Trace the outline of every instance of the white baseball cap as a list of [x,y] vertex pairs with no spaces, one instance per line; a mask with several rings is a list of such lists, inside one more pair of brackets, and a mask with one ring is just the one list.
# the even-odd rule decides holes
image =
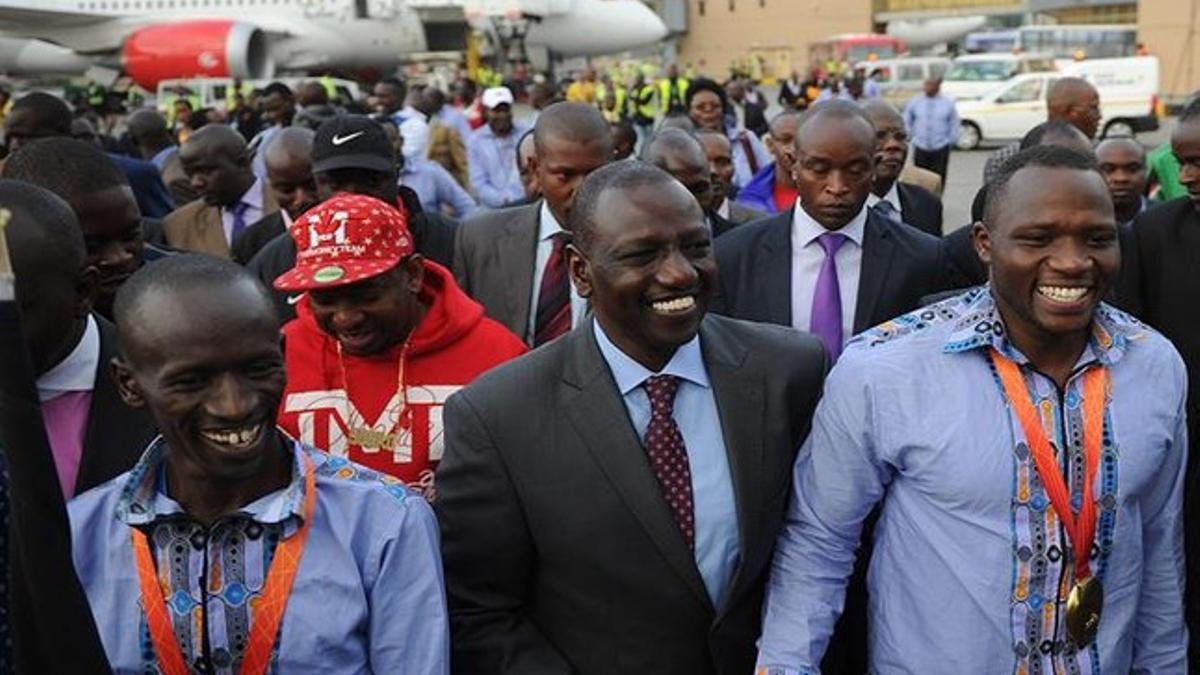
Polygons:
[[501,86],[486,89],[483,93],[482,100],[483,105],[488,109],[492,109],[502,104],[512,105],[514,101],[513,93],[506,87]]

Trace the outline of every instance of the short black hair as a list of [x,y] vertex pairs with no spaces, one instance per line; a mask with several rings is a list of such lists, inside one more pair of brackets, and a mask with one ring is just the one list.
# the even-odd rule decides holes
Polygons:
[[805,135],[803,129],[823,118],[828,118],[840,121],[860,120],[866,124],[871,134],[872,148],[875,142],[875,126],[862,107],[853,102],[839,99],[832,99],[818,102],[811,106],[802,116],[798,128],[795,140],[797,151]]
[[262,96],[267,96],[277,94],[285,98],[293,98],[293,91],[284,83],[277,81],[273,81],[264,88],[262,92]]
[[693,100],[697,94],[707,91],[716,95],[720,101],[723,112],[729,112],[729,103],[725,90],[715,81],[708,78],[698,78],[691,81],[688,86],[685,98],[685,106],[690,110]]
[[993,180],[987,186],[987,194],[983,214],[983,221],[989,228],[995,220],[998,210],[1005,199],[1009,184],[1016,173],[1027,168],[1058,168],[1094,172],[1102,178],[1095,158],[1070,148],[1054,145],[1038,145],[1019,152],[1002,164]]
[[16,100],[13,104],[10,114],[23,110],[35,118],[37,129],[47,135],[70,136],[70,132],[73,116],[69,106],[64,100],[48,93],[35,91]]
[[128,178],[105,153],[93,144],[70,138],[51,137],[37,140],[20,146],[6,161],[2,174],[4,178],[25,181],[49,190],[67,202],[72,202],[82,195],[91,194],[112,188],[129,186]]
[[665,128],[658,131],[644,143],[639,154],[639,160],[661,166],[664,154],[668,152],[698,152],[701,158],[706,158],[703,146],[696,137],[694,133],[678,128]]
[[575,196],[569,219],[573,244],[582,251],[587,252],[593,243],[595,218],[599,201],[608,190],[647,186],[651,187],[678,182],[672,175],[652,164],[636,160],[628,159],[610,163],[594,171],[583,180]]
[[535,153],[544,152],[547,139],[553,137],[581,144],[595,142],[607,143],[611,150],[612,140],[610,128],[600,111],[594,106],[579,102],[563,102],[550,105],[540,113],[534,126]]
[[1188,123],[1194,122],[1200,119],[1200,90],[1191,96],[1189,101],[1184,106],[1177,119],[1177,124]]
[[1040,123],[1027,132],[1020,142],[1019,146],[1022,151],[1043,144],[1047,137],[1059,137],[1082,136],[1083,134],[1071,123],[1061,119],[1054,119]]
[[12,215],[11,227],[28,228],[46,238],[56,253],[55,265],[65,270],[76,271],[84,267],[87,255],[83,234],[72,209],[63,199],[46,189],[29,182],[4,178],[0,180],[0,209],[7,209]]
[[277,321],[272,296],[257,278],[243,267],[231,261],[197,253],[182,253],[162,258],[149,264],[144,265],[125,282],[117,292],[113,307],[114,317],[122,343],[126,342],[131,329],[140,324],[138,313],[140,304],[150,292],[162,290],[177,292],[246,283],[258,291],[263,301],[264,316],[269,316],[271,321]]
[[396,89],[399,93],[399,98],[404,99],[407,94],[407,84],[402,80],[395,77],[389,77],[380,80],[378,84],[384,85]]

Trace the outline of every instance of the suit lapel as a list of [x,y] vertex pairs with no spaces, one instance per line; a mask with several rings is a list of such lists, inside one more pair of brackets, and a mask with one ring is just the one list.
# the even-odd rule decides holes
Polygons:
[[701,328],[701,343],[716,402],[731,474],[738,517],[739,549],[739,562],[717,615],[718,621],[732,599],[739,595],[742,582],[742,571],[749,544],[757,540],[759,519],[756,511],[757,497],[761,495],[761,475],[764,448],[763,435],[764,421],[762,417],[765,409],[761,402],[763,384],[758,377],[748,377],[741,368],[747,356],[746,349],[724,333],[717,321],[706,319]]
[[889,225],[880,217],[869,211],[864,231],[862,256],[854,322],[854,332],[858,333],[876,323],[872,320],[880,296],[885,292],[887,278],[894,251],[894,242],[890,234]]
[[643,527],[668,563],[707,611],[712,612],[713,607],[691,552],[668,508],[640,441],[636,435],[623,402],[596,343],[591,324],[587,321],[563,339],[569,340],[567,361],[564,371],[564,409],[572,426],[582,439],[586,448],[621,498]]
[[[762,265],[760,282],[763,290],[758,296],[765,299],[766,319],[769,323],[792,326],[792,273],[791,226],[793,211],[789,210],[776,216],[763,239],[762,248],[763,254],[759,259]],[[755,272],[747,271],[750,275]]]
[[517,335],[523,338],[526,334],[531,310],[530,303],[532,292],[540,212],[542,201],[524,207],[506,223],[504,236],[497,238],[497,260],[503,267],[506,290],[507,315],[520,320],[516,327],[511,327]]
[[206,205],[201,209],[197,223],[199,230],[196,235],[201,243],[201,250],[226,259],[231,258],[231,252],[225,234],[221,211],[221,207]]

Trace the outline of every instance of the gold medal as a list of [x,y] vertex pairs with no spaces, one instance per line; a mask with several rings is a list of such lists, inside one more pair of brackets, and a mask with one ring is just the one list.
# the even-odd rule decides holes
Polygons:
[[1077,646],[1082,647],[1092,642],[1097,634],[1102,614],[1104,598],[1103,586],[1099,580],[1094,577],[1089,577],[1074,585],[1068,597],[1066,611],[1066,627],[1068,636]]

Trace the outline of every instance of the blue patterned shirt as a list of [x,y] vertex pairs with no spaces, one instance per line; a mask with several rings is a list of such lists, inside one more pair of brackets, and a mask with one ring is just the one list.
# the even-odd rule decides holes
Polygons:
[[262,590],[277,543],[297,530],[304,512],[304,452],[314,461],[317,495],[314,519],[267,672],[287,674],[448,673],[449,636],[436,522],[427,503],[395,479],[296,443],[291,483],[206,527],[193,520],[166,493],[163,466],[166,443],[159,437],[131,471],[70,501],[74,561],[114,673],[159,673],[143,610],[129,527],[137,527],[146,532],[160,575],[169,577],[170,588],[164,594],[185,659],[199,672],[238,673],[250,626],[250,609]]
[[[853,339],[833,370],[794,470],[794,492],[772,567],[758,664],[769,674],[815,673],[842,605],[864,518],[882,500],[868,577],[871,672],[935,675],[1185,673],[1186,633],[1183,621],[1182,487],[1186,455],[1185,409],[1186,373],[1178,353],[1161,335],[1105,304],[1097,309],[1089,342],[1064,390],[1034,368],[1009,341],[989,289],[981,287],[878,326]],[[1101,363],[1110,369],[1111,397],[1106,406],[1102,455],[1094,486],[1099,518],[1090,566],[1107,591],[1097,639],[1080,650],[1065,635],[1065,601],[1073,580],[1073,554],[1040,481],[1017,417],[1011,413],[987,351],[991,346],[1018,363],[1067,478],[1074,505],[1080,504],[1082,464],[1082,372]]]

